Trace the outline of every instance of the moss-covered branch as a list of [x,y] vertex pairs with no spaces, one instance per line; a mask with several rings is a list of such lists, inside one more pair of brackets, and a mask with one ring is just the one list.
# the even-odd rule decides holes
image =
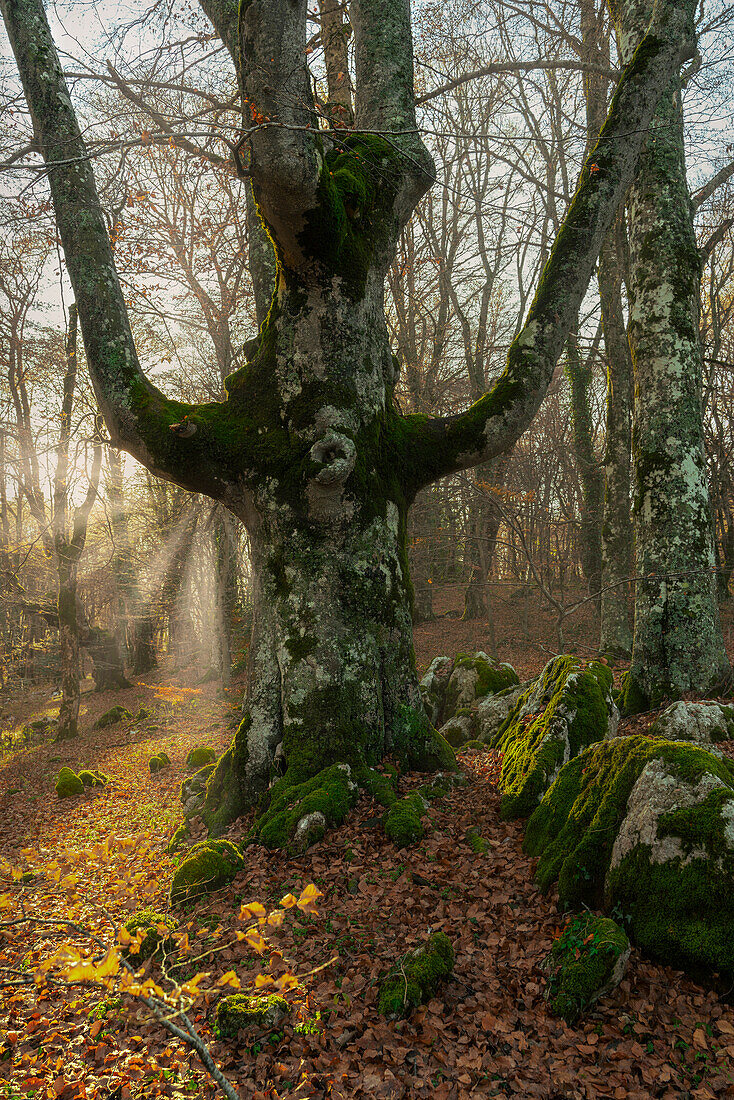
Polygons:
[[523,329],[510,347],[506,369],[493,389],[461,415],[444,418],[407,417],[403,430],[406,446],[405,463],[415,489],[448,474],[489,460],[508,449],[528,426],[543,399],[585,293],[602,244],[621,201],[632,180],[658,100],[680,65],[694,51],[694,0],[661,4],[653,24],[621,76],[599,139],[582,169],[577,189],[545,268]]
[[350,19],[354,29],[356,78],[356,126],[368,130],[380,130],[390,135],[389,141],[403,154],[403,182],[396,204],[396,212],[403,225],[407,222],[416,204],[435,179],[433,162],[417,131],[413,76],[413,56],[410,11],[410,0],[353,0],[350,9]]

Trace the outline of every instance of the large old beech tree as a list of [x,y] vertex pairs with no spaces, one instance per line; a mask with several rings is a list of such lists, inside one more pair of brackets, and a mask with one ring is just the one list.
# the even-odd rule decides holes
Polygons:
[[694,49],[694,0],[663,2],[621,77],[605,126],[587,162],[522,331],[510,349],[505,371],[495,388],[462,414],[444,419],[399,415],[392,399],[399,365],[390,348],[383,310],[384,280],[400,231],[434,178],[434,167],[416,127],[409,0],[351,0],[355,65],[354,130],[324,129],[318,122],[305,53],[307,0],[222,0],[201,1],[236,63],[243,100],[244,147],[256,208],[276,251],[277,271],[273,301],[245,365],[227,379],[225,402],[189,406],[169,399],[145,376],[138,361],[93,176],[41,0],[0,0],[48,177],[95,390],[113,441],[158,475],[221,501],[247,526],[257,584],[247,716],[208,785],[205,817],[214,832],[258,800],[271,777],[275,757],[287,767],[281,790],[336,763],[369,764],[392,752],[413,768],[429,769],[452,763],[451,751],[427,724],[421,704],[413,656],[405,517],[418,490],[447,474],[490,461],[514,443],[538,410],[579,309],[603,241],[631,180],[660,95]]

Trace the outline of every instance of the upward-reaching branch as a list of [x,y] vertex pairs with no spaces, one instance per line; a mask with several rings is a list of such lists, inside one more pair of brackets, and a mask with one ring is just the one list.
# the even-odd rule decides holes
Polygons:
[[18,65],[39,146],[46,163],[56,218],[78,307],[87,359],[97,398],[113,441],[128,451],[158,475],[225,501],[231,499],[241,461],[242,436],[225,405],[192,406],[166,399],[140,369],[103,212],[97,194],[93,173],[41,0],[0,0],[0,7]]
[[463,414],[445,418],[408,417],[404,426],[404,452],[399,460],[407,471],[412,491],[449,473],[483,463],[506,451],[528,426],[545,395],[559,357],[578,312],[603,241],[613,221],[618,206],[630,184],[659,98],[684,60],[695,54],[695,0],[660,3],[652,26],[623,73],[598,141],[587,159],[574,197],[545,268],[523,329],[510,347],[506,369],[494,388]]
[[256,199],[288,266],[297,270],[307,261],[299,239],[307,212],[315,206],[321,166],[317,134],[308,127],[315,126],[315,109],[306,60],[306,0],[239,0],[240,79],[243,96],[243,129],[251,129],[249,168]]
[[405,155],[405,184],[397,212],[406,222],[418,200],[431,185],[435,177],[433,162],[417,131],[414,89],[412,38],[409,0],[353,0],[350,11],[355,41],[356,92],[355,99],[355,125],[358,130],[376,130],[390,135],[389,140]]

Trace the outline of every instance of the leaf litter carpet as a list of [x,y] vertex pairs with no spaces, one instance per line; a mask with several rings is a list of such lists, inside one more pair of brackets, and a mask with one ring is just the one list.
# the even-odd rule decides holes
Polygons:
[[[680,973],[651,963],[634,952],[623,984],[575,1028],[549,1016],[540,964],[565,922],[552,895],[542,896],[533,884],[533,863],[521,851],[522,824],[499,821],[498,758],[492,753],[464,753],[459,759],[472,784],[430,807],[425,838],[417,847],[397,851],[380,829],[381,808],[364,796],[346,822],[297,860],[248,847],[246,868],[229,887],[175,914],[189,937],[191,972],[208,972],[193,1013],[216,1061],[243,1097],[437,1098],[443,1100],[496,1096],[560,1098],[734,1098],[734,1008]],[[80,866],[78,883],[65,892],[42,876],[30,885],[2,881],[17,911],[77,919],[100,933],[121,921],[138,903],[164,909],[173,864],[164,847],[181,816],[177,793],[188,748],[206,742],[221,752],[231,736],[225,725],[231,713],[211,689],[169,708],[165,722],[147,735],[132,722],[85,734],[71,746],[41,745],[13,755],[0,770],[0,850],[12,864],[21,849],[83,849],[107,837],[148,833],[126,888],[116,886],[117,864]],[[217,1092],[194,1053],[178,1043],[129,998],[117,1003],[91,982],[39,989],[19,976],[59,944],[38,931],[0,937],[0,1098],[34,1097],[52,1100],[152,1100],[157,1096],[207,1096]],[[261,902],[270,909],[288,891],[297,895],[311,881],[323,892],[317,917],[297,913],[269,938],[295,974],[305,976],[291,1016],[273,1032],[241,1031],[237,1040],[221,1041],[212,1031],[220,976],[234,970],[244,990],[269,963],[235,938],[241,902]],[[377,984],[380,974],[435,930],[444,930],[456,946],[455,972],[437,997],[406,1020],[389,1021],[376,1014]],[[114,777],[110,788],[57,802],[53,790],[53,776],[61,764],[97,766]],[[174,766],[152,778],[146,761],[157,750],[168,751]],[[467,830],[478,827],[489,846],[485,855],[474,855],[465,839]],[[249,823],[240,821],[230,836],[240,839]],[[418,777],[405,777],[402,792],[419,783]],[[133,693],[114,696],[132,709]],[[110,703],[94,703],[95,715]]]

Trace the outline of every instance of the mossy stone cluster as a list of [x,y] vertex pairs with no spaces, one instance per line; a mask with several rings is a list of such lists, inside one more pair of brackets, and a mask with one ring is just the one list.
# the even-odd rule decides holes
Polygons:
[[553,945],[543,965],[549,979],[545,994],[552,1012],[573,1025],[599,998],[617,986],[622,979],[630,953],[630,944],[626,933],[614,920],[587,912],[573,919]]
[[562,766],[589,745],[606,737],[610,727],[610,715],[616,715],[612,694],[613,676],[607,665],[592,661],[586,668],[575,656],[559,656],[549,662],[541,675],[522,695],[494,739],[493,746],[503,753],[501,784],[503,794],[500,811],[503,818],[529,816],[555,779]]
[[217,754],[213,748],[205,746],[195,746],[188,754],[186,760],[186,766],[197,770],[205,766],[216,762]]
[[195,899],[205,894],[213,892],[232,881],[244,864],[240,850],[232,842],[219,839],[211,839],[193,845],[174,873],[170,890],[170,900],[172,905]]
[[441,982],[451,974],[455,959],[452,943],[443,931],[431,935],[425,943],[393,967],[382,981],[379,990],[378,1006],[380,1013],[386,1016],[407,1016],[415,1008],[431,999],[437,991]]
[[216,1013],[216,1024],[221,1038],[235,1038],[240,1031],[253,1026],[261,1030],[271,1031],[280,1024],[290,1012],[290,1006],[283,996],[275,994],[260,997],[241,994],[235,994],[222,998],[218,1003]]
[[566,765],[528,822],[524,844],[527,853],[540,856],[536,879],[543,890],[557,880],[561,906],[571,909],[586,905],[624,913],[632,940],[650,956],[696,974],[717,972],[734,979],[734,764],[692,744],[637,737],[614,738],[591,747]]
[[164,752],[159,752],[159,753],[151,757],[149,761],[149,769],[152,775],[170,766],[171,762],[169,756]]
[[59,798],[63,798],[80,795],[84,792],[84,784],[80,777],[71,769],[67,767],[62,767],[58,775],[55,786],[56,793]]
[[168,954],[175,949],[175,940],[166,934],[172,931],[177,927],[177,923],[172,917],[158,912],[149,907],[137,911],[125,922],[124,927],[127,932],[135,938],[141,928],[146,932],[136,952],[131,951],[129,947],[125,947],[122,952],[123,956],[130,961],[142,963],[160,951]]
[[93,788],[106,786],[109,782],[109,776],[99,770],[84,769],[80,771],[78,776],[84,787],[89,787]]
[[422,699],[429,719],[452,746],[457,747],[473,736],[476,716],[476,706],[480,701],[509,690],[519,684],[517,673],[511,665],[499,662],[481,650],[473,655],[461,653],[453,660],[444,656],[435,658],[420,684]]
[[125,707],[120,705],[116,705],[102,715],[94,724],[94,729],[103,729],[124,720],[132,720],[134,715]]
[[[293,783],[287,772],[281,780],[276,782],[271,790],[269,806],[263,815],[254,823],[251,837],[270,849],[288,848],[294,840],[299,823],[319,814],[323,821],[322,828],[341,824],[356,801],[359,793],[358,784],[353,780],[351,768],[346,764],[333,764],[304,782]],[[311,830],[309,841],[316,839],[316,834]]]
[[444,720],[448,719],[463,707],[471,706],[477,700],[496,694],[519,684],[519,679],[515,670],[511,665],[499,662],[480,651],[473,655],[465,654],[458,654],[447,686],[444,707]]

